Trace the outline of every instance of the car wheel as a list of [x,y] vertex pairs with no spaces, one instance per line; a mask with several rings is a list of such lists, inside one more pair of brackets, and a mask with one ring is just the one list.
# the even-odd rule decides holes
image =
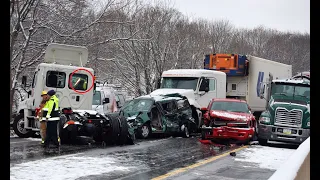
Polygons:
[[149,124],[146,124],[142,125],[139,129],[139,137],[145,139],[149,138],[151,134],[152,133],[151,128]]
[[190,136],[189,131],[187,126],[184,126],[183,135],[184,138],[189,138]]
[[206,140],[205,133],[205,131],[201,130],[201,140]]
[[17,135],[21,138],[25,138],[32,137],[35,133],[35,132],[28,130],[24,128],[24,116],[23,114],[19,114],[19,115],[15,117],[13,124],[13,129],[16,135]]

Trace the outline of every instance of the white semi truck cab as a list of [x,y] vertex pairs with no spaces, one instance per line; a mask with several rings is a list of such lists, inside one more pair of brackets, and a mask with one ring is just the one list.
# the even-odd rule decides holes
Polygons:
[[[150,94],[156,94],[180,93],[184,94],[188,97],[186,90],[193,91],[194,98],[196,102],[196,106],[200,108],[207,107],[209,103],[212,98],[226,98],[226,73],[218,71],[198,69],[175,69],[171,70],[163,71],[162,76],[160,89],[158,89]],[[192,102],[189,103],[192,104]]]
[[[56,90],[56,95],[59,99],[59,103],[60,109],[70,107],[76,110],[80,109],[83,110],[91,110],[92,106],[93,92],[95,88],[95,84],[94,69],[82,67],[86,65],[88,57],[88,51],[86,47],[75,46],[52,43],[47,47],[44,59],[44,63],[39,64],[36,68],[28,94],[28,98],[20,103],[18,109],[18,113],[13,122],[13,128],[16,134],[20,137],[24,137],[24,138],[32,136],[35,132],[40,131],[40,122],[34,119],[36,107],[38,108],[42,99],[41,92],[43,91]],[[22,79],[22,83],[25,89],[27,87],[26,83],[27,79],[25,75]],[[82,79],[82,81],[78,80]]]

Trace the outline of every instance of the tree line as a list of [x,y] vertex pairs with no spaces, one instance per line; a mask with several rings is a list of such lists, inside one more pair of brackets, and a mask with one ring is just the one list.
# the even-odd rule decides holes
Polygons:
[[226,19],[218,19],[214,21],[190,18],[184,15],[172,6],[169,1],[156,1],[151,4],[140,0],[11,0],[10,11],[10,51],[11,73],[11,90],[10,96],[12,106],[22,98],[21,94],[20,79],[23,75],[28,75],[31,81],[34,68],[43,61],[44,51],[48,44],[54,42],[75,45],[86,46],[89,51],[89,62],[87,66],[93,68],[99,80],[123,85],[130,93],[136,96],[150,93],[155,89],[157,81],[164,70],[176,68],[194,69],[203,68],[204,55],[211,53],[229,53],[251,55],[260,57],[283,63],[293,65],[293,73],[309,70],[310,66],[310,35],[306,33],[288,32],[279,31],[261,26],[251,29],[237,28]]

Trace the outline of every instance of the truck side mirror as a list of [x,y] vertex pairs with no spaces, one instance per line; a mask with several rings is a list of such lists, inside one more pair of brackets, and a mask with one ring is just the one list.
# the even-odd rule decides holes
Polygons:
[[209,79],[203,79],[200,86],[199,91],[203,91],[208,92],[209,90]]
[[22,84],[24,88],[26,87],[27,83],[27,76],[22,76]]
[[109,98],[105,98],[103,101],[103,104],[106,104],[110,102]]
[[264,94],[265,86],[262,82],[260,85],[259,91],[259,95],[260,99],[264,99]]
[[161,86],[161,79],[159,77],[156,81],[156,89],[159,89]]

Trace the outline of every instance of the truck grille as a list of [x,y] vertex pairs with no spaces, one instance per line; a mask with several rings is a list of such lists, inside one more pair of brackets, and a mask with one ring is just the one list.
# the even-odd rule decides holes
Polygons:
[[295,127],[301,127],[302,123],[302,117],[303,115],[302,110],[296,109],[294,109],[290,111],[285,108],[277,108],[276,111],[275,121],[275,125],[279,125]]

